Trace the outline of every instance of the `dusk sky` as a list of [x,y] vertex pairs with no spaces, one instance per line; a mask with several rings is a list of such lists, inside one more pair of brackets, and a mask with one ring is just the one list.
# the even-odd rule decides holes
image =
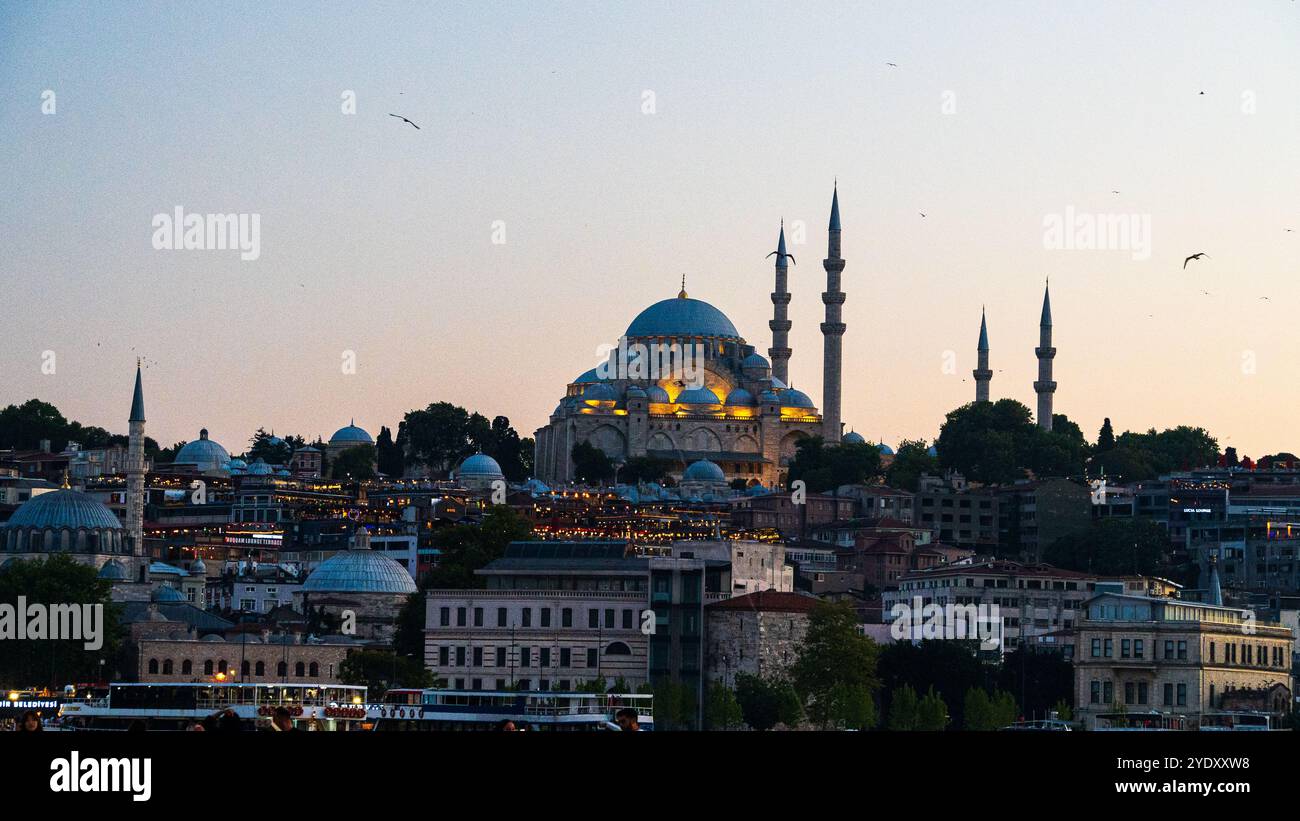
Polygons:
[[[373,434],[435,400],[510,419],[523,436],[545,422],[570,380],[597,363],[597,346],[616,341],[639,310],[679,290],[714,304],[766,356],[777,223],[806,226],[804,243],[791,242],[791,382],[821,405],[823,267],[832,181],[838,177],[845,260],[844,421],[869,439],[934,438],[946,412],[971,399],[981,304],[988,307],[993,395],[1034,405],[1035,354],[1044,278],[1051,276],[1057,408],[1093,438],[1106,415],[1118,431],[1199,424],[1244,456],[1299,449],[1292,414],[1300,394],[1300,2],[1142,3],[1084,2],[304,4],[0,4],[0,290],[7,320],[0,352],[0,406],[39,396],[73,419],[125,434],[136,354],[144,355],[148,434],[165,446],[207,429],[234,454],[257,428],[324,438],[353,418]],[[153,218],[176,211],[259,215],[260,256],[246,262],[233,250],[155,250]],[[1068,214],[1149,219],[1150,249],[1053,249],[1045,243],[1045,220]],[[356,352],[356,373],[342,373],[344,351]],[[42,373],[44,351],[55,352],[55,373]],[[55,113],[42,113],[44,91],[54,91]],[[343,113],[345,93],[355,92],[356,114]]]

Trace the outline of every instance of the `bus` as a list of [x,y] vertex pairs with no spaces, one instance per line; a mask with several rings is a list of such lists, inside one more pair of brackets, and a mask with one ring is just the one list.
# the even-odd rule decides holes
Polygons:
[[147,730],[182,731],[192,723],[229,709],[245,722],[245,729],[258,729],[269,724],[271,716],[278,706],[289,709],[297,726],[333,731],[362,730],[366,717],[366,687],[350,685],[216,683],[110,683],[106,695],[62,700],[56,722],[58,729],[120,731],[144,721]]
[[617,712],[625,708],[636,709],[641,730],[653,730],[653,694],[601,694],[551,691],[488,691],[431,689],[418,690],[400,689],[388,691],[382,703],[367,705],[367,721],[373,723],[375,731],[447,731],[494,730],[505,720],[511,720],[519,730],[546,731],[581,731],[610,729],[614,724]]

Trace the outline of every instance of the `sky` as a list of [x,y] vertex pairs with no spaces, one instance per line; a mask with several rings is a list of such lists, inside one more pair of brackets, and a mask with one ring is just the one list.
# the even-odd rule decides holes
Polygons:
[[[148,434],[164,445],[197,437],[200,426],[236,453],[258,427],[315,438],[355,420],[372,433],[437,400],[508,418],[526,436],[545,422],[570,380],[597,363],[597,346],[615,342],[639,310],[679,290],[716,305],[763,354],[770,345],[772,260],[779,220],[791,231],[791,382],[821,405],[823,267],[832,182],[838,180],[845,264],[843,420],[871,440],[934,439],[947,411],[971,400],[981,305],[988,311],[993,396],[1034,405],[1035,354],[1044,280],[1051,277],[1057,410],[1078,422],[1091,440],[1106,416],[1118,431],[1199,424],[1244,456],[1299,449],[1290,410],[1300,404],[1300,336],[1294,329],[1300,281],[1300,3],[1276,0],[1236,3],[1056,2],[272,4],[0,3],[0,406],[39,396],[70,418],[125,433],[136,355],[144,356]],[[155,218],[182,212],[242,214],[259,222],[258,252],[155,248]],[[1089,244],[1076,230],[1120,218],[1137,232]],[[1047,227],[1064,224],[1075,241],[1053,240]]]

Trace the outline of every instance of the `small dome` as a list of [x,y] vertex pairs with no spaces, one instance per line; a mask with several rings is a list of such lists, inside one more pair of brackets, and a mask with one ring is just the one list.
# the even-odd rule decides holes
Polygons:
[[220,642],[224,643],[225,639],[219,634],[212,633],[204,636],[199,640],[209,642]]
[[680,404],[688,404],[715,405],[720,404],[718,397],[714,392],[704,387],[686,389],[678,395],[676,402]]
[[581,384],[596,383],[601,381],[596,368],[592,368],[575,378],[572,384]]
[[752,393],[745,389],[739,387],[732,390],[726,397],[725,404],[731,406],[752,406],[757,403]]
[[523,487],[527,492],[534,493],[546,493],[550,492],[550,487],[540,480],[535,478],[530,478],[525,482]]
[[764,390],[759,397],[759,401],[764,404],[780,404],[781,402],[780,396],[775,392],[771,390]]
[[206,575],[206,566],[201,558],[195,558],[190,564],[188,568],[190,573],[196,575]]
[[927,455],[933,457],[937,457],[938,453],[936,447],[932,445],[927,450]]
[[689,465],[683,474],[683,481],[706,482],[726,482],[725,474],[718,465],[704,458]]
[[369,549],[351,549],[337,553],[320,564],[307,578],[301,588],[303,593],[320,593],[327,592],[350,593],[409,594],[417,591],[417,586],[408,572],[401,564],[389,557]]
[[598,401],[617,401],[618,395],[614,387],[606,383],[595,383],[587,386],[582,393],[583,400]]
[[228,465],[230,470],[245,470],[248,466],[244,459],[238,458],[231,458]]
[[502,471],[496,460],[484,453],[477,453],[465,459],[456,470],[457,479],[468,477],[486,477],[499,478],[503,477]]
[[293,474],[286,468],[282,468],[275,471],[275,475],[281,477],[289,477]]
[[178,451],[174,460],[173,464],[195,465],[197,469],[201,471],[226,469],[231,460],[229,455],[225,448],[215,441],[209,439],[207,428],[200,429],[199,440],[189,442]]
[[19,506],[2,526],[8,528],[62,529],[123,529],[123,525],[109,508],[84,493],[67,488],[35,495]]
[[666,404],[670,402],[669,396],[666,390],[658,385],[653,385],[646,389],[646,397],[652,403]]
[[841,442],[845,444],[865,444],[865,440],[863,436],[853,431],[850,431],[842,437]]
[[803,392],[792,388],[783,391],[780,395],[782,405],[786,407],[793,407],[810,409],[814,407],[812,400]]
[[187,601],[186,596],[170,585],[163,584],[155,588],[151,595],[151,600],[155,602],[165,603],[172,602],[183,602]]
[[350,423],[349,425],[339,429],[331,437],[329,441],[329,445],[343,445],[350,444],[354,445],[367,444],[373,444],[374,440],[367,431]]
[[756,484],[746,489],[745,495],[751,497],[755,497],[764,495],[768,495],[771,491],[760,484]]
[[647,397],[646,390],[636,385],[628,386],[624,396],[628,399],[643,399]]
[[128,577],[125,566],[119,561],[115,559],[111,559],[102,565],[97,576],[101,579],[112,581],[125,581]]
[[770,370],[770,364],[768,360],[757,352],[754,352],[745,357],[741,362],[742,369],[757,369]]
[[259,456],[248,468],[248,473],[252,475],[272,475],[273,469]]
[[891,447],[886,444],[882,442],[883,443],[879,443],[878,448],[879,452],[883,455],[895,455],[894,451]]

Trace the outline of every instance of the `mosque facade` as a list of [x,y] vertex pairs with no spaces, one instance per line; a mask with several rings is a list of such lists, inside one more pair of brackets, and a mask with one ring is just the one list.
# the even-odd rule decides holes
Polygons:
[[839,313],[845,297],[841,290],[840,223],[836,192],[828,225],[827,290],[822,295],[826,310],[824,360],[824,414],[808,395],[788,384],[788,259],[782,227],[775,256],[773,344],[769,351],[777,368],[744,339],[721,309],[686,294],[685,283],[677,297],[656,302],[635,317],[605,363],[578,376],[568,387],[546,425],[535,432],[536,475],[552,485],[575,482],[572,448],[584,442],[601,449],[616,465],[634,457],[655,457],[672,463],[671,478],[681,482],[689,465],[704,460],[716,465],[725,481],[768,486],[782,485],[799,439],[819,435],[829,442],[840,442],[841,337],[846,329]]

